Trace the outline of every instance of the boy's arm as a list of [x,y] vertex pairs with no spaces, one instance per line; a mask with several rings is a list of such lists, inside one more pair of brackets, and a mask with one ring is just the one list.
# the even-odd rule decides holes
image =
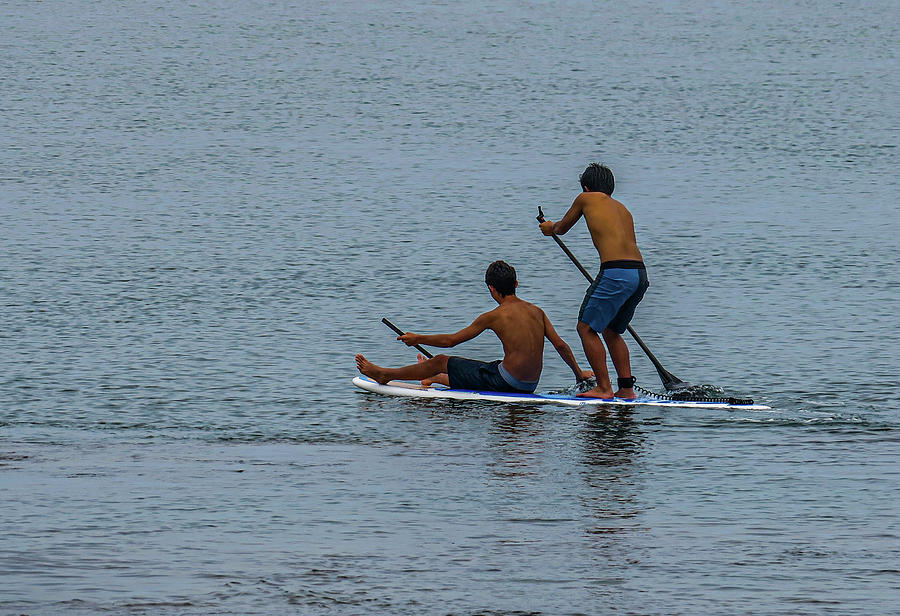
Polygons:
[[545,337],[549,340],[565,363],[572,369],[577,381],[581,381],[594,376],[594,373],[590,370],[581,370],[573,353],[569,346],[557,333],[545,313],[543,314]]
[[545,236],[556,235],[563,235],[575,224],[582,215],[582,209],[583,205],[582,198],[583,192],[577,196],[572,205],[562,219],[556,222],[550,221],[546,221],[540,224],[540,229]]
[[476,318],[473,323],[459,331],[451,334],[444,334],[424,335],[407,332],[397,338],[409,346],[418,344],[443,348],[449,348],[471,339],[477,336],[490,327],[491,320],[489,316],[490,313],[485,313]]

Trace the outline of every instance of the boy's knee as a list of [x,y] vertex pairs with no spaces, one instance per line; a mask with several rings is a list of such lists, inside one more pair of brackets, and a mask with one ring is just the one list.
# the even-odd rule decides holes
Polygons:
[[576,328],[577,333],[582,336],[596,333],[591,327],[591,326],[584,322],[578,321]]
[[618,338],[621,338],[621,334],[610,328],[606,328],[602,333],[604,340],[614,340]]

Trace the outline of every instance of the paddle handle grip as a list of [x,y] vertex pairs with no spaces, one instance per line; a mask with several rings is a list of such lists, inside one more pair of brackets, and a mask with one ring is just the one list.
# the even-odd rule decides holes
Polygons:
[[[386,318],[382,318],[382,322],[396,333],[401,336],[407,333],[400,329],[394,324]],[[413,346],[429,359],[433,358],[433,354],[419,345],[417,344]]]

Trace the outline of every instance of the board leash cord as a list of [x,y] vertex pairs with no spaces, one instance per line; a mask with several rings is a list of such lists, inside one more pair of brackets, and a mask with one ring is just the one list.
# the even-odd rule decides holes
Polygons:
[[633,388],[643,394],[652,397],[663,400],[720,403],[734,405],[750,405],[754,404],[754,400],[750,398],[724,397],[715,397],[693,396],[687,393],[680,395],[678,393],[670,394],[660,394],[647,389],[635,384]]

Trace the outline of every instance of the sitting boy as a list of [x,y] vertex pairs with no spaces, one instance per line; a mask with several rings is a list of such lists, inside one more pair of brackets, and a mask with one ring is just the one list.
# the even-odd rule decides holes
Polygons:
[[383,384],[393,380],[421,380],[430,383],[439,382],[455,389],[520,393],[534,393],[542,371],[544,337],[551,342],[562,359],[572,370],[577,380],[581,381],[593,376],[593,372],[581,370],[569,346],[559,336],[543,311],[538,307],[517,297],[515,291],[518,284],[515,269],[504,261],[495,261],[488,266],[485,276],[485,282],[498,307],[477,317],[470,325],[453,334],[422,335],[407,332],[397,338],[409,346],[426,345],[444,348],[453,347],[477,336],[487,329],[493,330],[503,345],[504,359],[486,362],[441,354],[413,365],[393,369],[377,366],[360,354],[356,355],[357,367],[361,373]]

